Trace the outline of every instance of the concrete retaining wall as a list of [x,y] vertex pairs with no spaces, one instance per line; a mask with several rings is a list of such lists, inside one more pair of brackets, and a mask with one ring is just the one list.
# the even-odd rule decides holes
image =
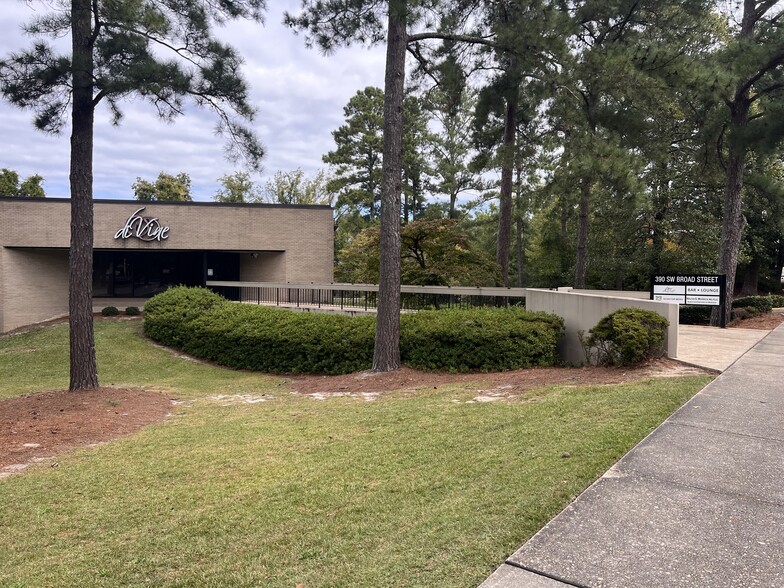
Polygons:
[[665,339],[665,349],[668,357],[678,357],[678,334],[679,306],[675,303],[658,302],[636,298],[626,298],[613,295],[586,294],[582,293],[546,290],[527,289],[526,308],[530,310],[550,312],[562,317],[565,321],[566,335],[559,345],[559,352],[564,361],[576,364],[583,364],[586,360],[584,351],[579,341],[578,332],[582,330],[587,335],[589,330],[595,326],[601,318],[624,307],[633,307],[654,311],[668,320],[669,324]]

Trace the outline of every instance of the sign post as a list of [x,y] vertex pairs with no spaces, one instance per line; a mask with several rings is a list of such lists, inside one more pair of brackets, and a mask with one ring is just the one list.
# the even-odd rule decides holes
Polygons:
[[721,310],[721,328],[726,328],[726,275],[651,275],[650,294],[650,299],[656,301],[674,302],[683,305],[720,306]]

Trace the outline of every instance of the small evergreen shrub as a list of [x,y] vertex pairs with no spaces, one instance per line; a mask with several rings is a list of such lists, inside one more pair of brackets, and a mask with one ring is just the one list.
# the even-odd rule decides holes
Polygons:
[[733,302],[733,309],[742,308],[755,308],[761,313],[767,313],[771,311],[773,307],[773,304],[770,296],[749,296],[736,299]]
[[732,314],[732,320],[736,320],[740,321],[745,320],[757,315],[758,313],[755,308],[750,307],[748,308],[739,308],[733,309]]
[[106,306],[108,307],[104,307],[101,311],[102,316],[109,317],[115,316],[119,315],[119,311],[117,307],[111,306]]
[[772,308],[784,308],[784,295],[776,294],[772,294],[767,297],[771,304]]
[[480,308],[422,311],[401,316],[401,355],[404,363],[412,367],[428,370],[471,371],[498,371],[540,366],[552,366],[559,361],[556,349],[556,344],[563,331],[563,319],[554,315],[538,312],[530,312],[518,307],[504,308]]
[[165,345],[181,349],[186,345],[193,331],[189,328],[190,323],[211,309],[229,303],[224,298],[207,289],[178,286],[169,289],[149,299],[145,304],[145,310],[144,331],[147,336]]
[[686,306],[684,305],[679,307],[679,324],[692,324],[697,325],[704,324],[708,324],[710,321],[712,306]]
[[130,306],[125,308],[125,314],[128,316],[137,316],[141,314],[141,312],[139,308],[134,306]]
[[622,366],[635,364],[647,359],[659,357],[664,354],[664,341],[666,329],[669,325],[668,320],[652,311],[634,308],[622,308],[601,319],[591,331],[586,343],[587,350],[596,350],[596,359],[598,363]]

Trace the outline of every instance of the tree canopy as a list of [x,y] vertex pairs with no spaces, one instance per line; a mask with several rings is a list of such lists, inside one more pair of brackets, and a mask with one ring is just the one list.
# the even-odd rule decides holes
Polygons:
[[20,178],[17,172],[3,167],[0,171],[0,196],[27,197],[44,198],[46,195],[42,185],[44,180],[42,176],[38,174],[33,174],[20,182]]

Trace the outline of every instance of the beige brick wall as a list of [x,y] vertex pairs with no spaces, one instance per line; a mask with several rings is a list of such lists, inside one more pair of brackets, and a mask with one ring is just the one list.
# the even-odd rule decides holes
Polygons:
[[[333,219],[330,207],[294,207],[271,205],[237,205],[206,203],[144,203],[133,201],[95,201],[94,206],[94,248],[100,249],[159,250],[208,250],[241,252],[241,278],[296,282],[331,282],[333,278]],[[46,301],[36,298],[40,311],[24,310],[19,301],[32,292],[49,292],[51,297],[62,299],[68,290],[59,283],[68,270],[64,265],[65,252],[53,253],[52,248],[68,248],[70,239],[70,201],[59,199],[0,198],[0,247],[6,247],[0,261],[0,331],[6,331],[25,322],[42,321],[67,307],[67,299]],[[159,242],[144,242],[134,238],[123,240],[113,238],[129,216],[143,206],[142,216],[158,218],[161,224],[170,227],[167,239]],[[31,264],[26,269],[17,253],[32,253],[34,247],[40,254],[30,256]],[[255,260],[250,255],[251,251],[259,254]]]
[[275,282],[286,281],[286,256],[280,252],[260,252],[255,259],[251,253],[243,253],[240,258],[240,280],[254,282]]
[[23,326],[66,315],[68,311],[68,251],[48,251],[2,248],[0,252],[0,268],[2,285],[1,296],[2,316],[0,324],[0,332],[5,332]]

